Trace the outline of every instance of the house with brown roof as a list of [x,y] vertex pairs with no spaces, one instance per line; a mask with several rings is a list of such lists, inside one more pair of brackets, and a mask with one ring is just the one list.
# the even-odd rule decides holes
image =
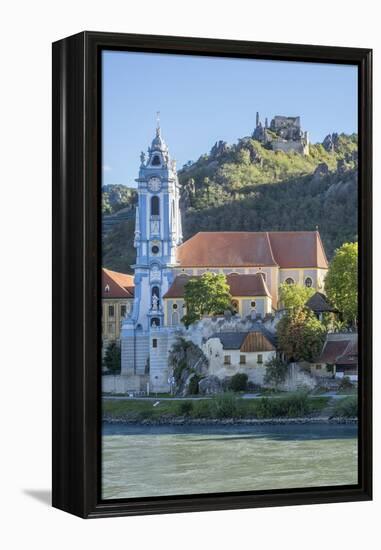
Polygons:
[[123,318],[131,312],[134,295],[134,281],[133,276],[103,268],[102,269],[102,286],[101,290],[102,302],[102,346],[104,351],[110,343],[115,342],[119,343],[121,325]]
[[319,364],[325,368],[330,367],[335,378],[341,378],[348,377],[351,381],[358,382],[358,333],[347,333],[332,333],[328,334],[327,338],[318,361]]
[[237,373],[244,373],[248,375],[248,380],[258,385],[262,385],[266,369],[265,364],[271,359],[276,356],[276,342],[273,334],[264,328],[262,324],[257,323],[247,332],[221,332],[214,334],[202,345],[202,349],[209,362],[209,373],[222,379],[232,376]]

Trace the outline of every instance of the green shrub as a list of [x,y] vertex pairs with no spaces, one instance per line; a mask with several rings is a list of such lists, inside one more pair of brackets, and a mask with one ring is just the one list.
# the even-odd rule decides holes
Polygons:
[[208,418],[212,417],[212,413],[211,400],[206,399],[202,399],[202,400],[195,401],[193,404],[193,411],[192,416],[196,418]]
[[272,400],[266,397],[262,397],[257,403],[256,410],[256,416],[259,418],[271,418],[277,415],[275,413],[275,408],[273,404]]
[[173,370],[173,375],[175,379],[176,383],[179,383],[181,379],[183,371],[187,368],[187,365],[185,361],[181,361],[177,364],[176,365]]
[[358,401],[357,396],[350,397],[344,398],[337,401],[334,408],[333,412],[334,416],[341,417],[351,418],[357,417],[358,413]]
[[258,401],[256,412],[257,418],[297,417],[302,417],[309,413],[309,407],[307,395],[303,392],[298,394],[282,398],[270,398],[264,397]]
[[238,414],[238,408],[237,399],[233,393],[227,393],[219,395],[213,398],[212,409],[213,415],[217,418],[235,418]]
[[282,406],[284,407],[285,415],[289,417],[294,417],[305,416],[309,411],[308,398],[306,393],[302,392],[296,395],[287,397],[280,400],[283,401]]
[[105,355],[103,359],[103,365],[107,368],[110,373],[116,374],[120,373],[121,367],[121,348],[115,343],[110,343],[107,348]]
[[235,373],[231,378],[229,382],[229,389],[235,392],[243,391],[247,390],[248,382],[248,375],[245,373]]
[[272,386],[276,389],[282,385],[286,378],[288,370],[288,364],[278,357],[274,357],[265,363],[266,370],[264,378],[264,383]]
[[188,393],[191,395],[197,395],[199,392],[199,386],[198,388],[199,381],[203,378],[197,374],[194,374],[190,380],[189,383],[188,389]]
[[349,377],[344,376],[340,382],[339,387],[339,391],[343,391],[348,390],[353,388],[353,385],[349,378]]
[[153,409],[146,409],[148,410],[143,410],[138,412],[137,415],[138,419],[141,420],[146,420],[150,419],[154,417],[155,413]]
[[187,416],[191,414],[193,409],[193,405],[192,401],[180,401],[177,406],[177,412],[179,415],[183,415]]

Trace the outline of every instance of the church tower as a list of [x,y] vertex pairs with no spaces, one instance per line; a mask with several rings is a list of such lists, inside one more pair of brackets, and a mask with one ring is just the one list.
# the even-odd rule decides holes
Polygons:
[[[161,135],[161,130],[158,123],[156,133],[147,154],[141,153],[139,175],[137,179],[138,189],[138,203],[136,209],[134,245],[136,249],[136,261],[134,271],[135,298],[131,316],[123,323],[122,336],[122,373],[143,375],[149,368],[150,348],[152,344],[152,333],[159,333],[164,321],[163,298],[173,280],[173,268],[176,264],[176,248],[182,241],[181,219],[179,205],[180,193],[175,161],[170,158],[168,148]],[[133,345],[131,339],[132,335],[134,340]]]
[[137,294],[134,305],[133,319],[146,330],[151,326],[162,326],[163,320],[162,297],[168,289],[172,281],[172,268],[176,263],[176,248],[182,241],[181,220],[179,206],[179,186],[175,161],[170,159],[168,149],[161,135],[160,126],[156,130],[156,135],[148,151],[148,156],[141,154],[141,162],[138,180],[138,205],[136,211],[135,238],[134,243],[137,253],[135,268],[135,290]]

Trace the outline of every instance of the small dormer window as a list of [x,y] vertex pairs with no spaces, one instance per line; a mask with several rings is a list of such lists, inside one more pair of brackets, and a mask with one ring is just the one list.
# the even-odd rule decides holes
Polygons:
[[106,293],[110,292],[110,288],[109,284],[106,284],[104,288],[104,290]]
[[160,156],[158,155],[154,155],[151,163],[152,166],[160,166],[161,164]]

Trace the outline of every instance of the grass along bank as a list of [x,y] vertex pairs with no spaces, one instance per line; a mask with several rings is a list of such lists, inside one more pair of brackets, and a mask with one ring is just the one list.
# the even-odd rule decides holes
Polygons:
[[276,398],[266,397],[254,400],[244,399],[232,393],[225,393],[211,398],[197,401],[184,399],[178,400],[149,401],[145,399],[123,400],[115,400],[104,398],[102,403],[103,419],[109,421],[141,422],[145,421],[170,422],[176,419],[182,419],[189,421],[193,419],[217,420],[231,419],[235,420],[250,419],[305,418],[313,418],[317,416],[334,416],[347,418],[356,416],[357,408],[357,399],[353,397],[342,400],[346,402],[330,408],[331,398],[327,397],[312,397],[304,393],[299,393]]

